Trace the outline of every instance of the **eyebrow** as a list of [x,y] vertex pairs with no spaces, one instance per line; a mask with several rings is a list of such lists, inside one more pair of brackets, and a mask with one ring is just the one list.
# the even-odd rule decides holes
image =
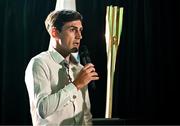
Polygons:
[[[77,29],[79,28],[73,25],[69,25],[71,26],[66,26],[65,29],[73,28]],[[81,32],[83,29],[83,27],[80,27]]]

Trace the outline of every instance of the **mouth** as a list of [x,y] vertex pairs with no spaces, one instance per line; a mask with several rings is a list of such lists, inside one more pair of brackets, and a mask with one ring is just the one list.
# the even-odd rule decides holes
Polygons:
[[75,42],[74,41],[73,46],[78,47],[79,47],[79,42]]

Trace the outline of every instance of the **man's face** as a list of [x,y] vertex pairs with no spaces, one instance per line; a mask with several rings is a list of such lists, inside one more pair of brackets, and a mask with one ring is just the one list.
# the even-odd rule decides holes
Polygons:
[[61,47],[65,48],[64,49],[68,51],[74,49],[77,51],[78,50],[80,45],[80,41],[82,38],[81,32],[83,28],[82,25],[81,21],[79,20],[74,21],[66,22],[62,28],[62,29],[59,35],[60,35],[61,43]]

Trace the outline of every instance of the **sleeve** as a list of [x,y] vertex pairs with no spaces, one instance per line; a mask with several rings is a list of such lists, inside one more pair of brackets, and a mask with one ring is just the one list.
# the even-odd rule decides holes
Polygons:
[[85,93],[85,100],[84,113],[84,121],[85,125],[90,126],[92,125],[92,115],[90,109],[90,105],[91,107],[90,102],[88,88],[86,88]]
[[48,67],[42,60],[38,59],[35,59],[31,60],[26,70],[25,76],[25,80],[27,87],[30,99],[30,101],[34,104],[36,111],[41,118],[45,118],[57,111],[61,110],[66,103],[73,100],[73,95],[76,94],[77,94],[77,89],[74,84],[71,83],[66,86],[62,89],[57,92],[52,94],[51,88],[50,77],[50,73]]

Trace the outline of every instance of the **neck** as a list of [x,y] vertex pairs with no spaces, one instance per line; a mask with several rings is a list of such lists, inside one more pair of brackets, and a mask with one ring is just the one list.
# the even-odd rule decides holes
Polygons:
[[71,53],[64,49],[59,47],[54,47],[55,50],[62,55],[65,59],[69,60],[70,55]]
[[49,49],[52,48],[53,48],[59,53],[69,62],[71,52],[64,48],[60,45],[57,44],[56,40],[55,40],[51,38],[50,42]]

